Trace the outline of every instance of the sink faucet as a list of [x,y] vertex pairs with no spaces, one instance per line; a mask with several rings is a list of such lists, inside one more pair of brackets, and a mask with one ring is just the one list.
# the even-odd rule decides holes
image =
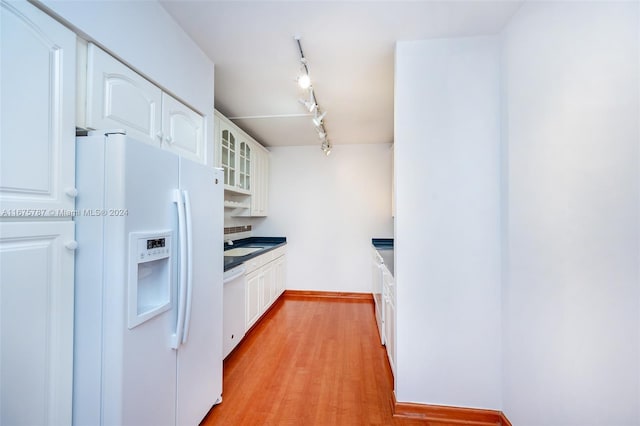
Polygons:
[[225,240],[225,242],[230,246],[234,245],[233,244],[233,241],[230,239]]

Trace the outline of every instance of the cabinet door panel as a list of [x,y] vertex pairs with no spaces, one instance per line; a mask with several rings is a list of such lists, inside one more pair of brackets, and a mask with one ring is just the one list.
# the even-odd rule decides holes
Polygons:
[[262,310],[263,314],[267,310],[273,301],[275,292],[274,289],[274,263],[269,263],[262,267],[262,273],[264,277],[263,281],[262,292]]
[[279,257],[279,258],[275,260],[275,281],[276,293],[275,298],[279,297],[286,289],[286,256],[284,255]]
[[246,326],[245,330],[248,330],[257,320],[261,314],[261,294],[262,284],[264,280],[264,275],[258,270],[246,276]]
[[65,194],[65,190],[74,187],[75,145],[75,66],[76,51],[75,35],[70,31],[33,6],[25,2],[2,2],[0,4],[0,39],[2,43],[0,63],[0,100],[1,104],[0,127],[0,199],[3,209],[73,209],[74,199]]
[[140,141],[159,146],[161,110],[161,90],[144,78],[90,42],[88,48],[88,65],[87,76],[88,80],[87,95],[87,127],[93,129],[115,129],[122,128],[126,130],[128,135]]
[[386,349],[392,372],[395,376],[396,369],[395,356],[396,349],[395,334],[395,323],[396,319],[395,300],[395,282],[393,277],[386,268],[383,271],[383,291],[384,295],[383,299],[384,307],[384,327],[385,331],[384,336]]
[[252,168],[252,174],[253,184],[251,202],[251,216],[256,217],[262,217],[267,215],[267,207],[269,168],[269,161],[268,152],[261,148],[256,146],[253,150],[253,159],[251,164]]
[[56,425],[71,424],[73,351],[73,314],[74,304],[73,279],[74,257],[73,252],[65,248],[64,244],[73,239],[73,222],[0,223],[0,424],[15,425]]
[[204,117],[165,93],[162,93],[162,125],[163,129],[162,133],[164,137],[163,147],[181,156],[205,164],[205,151],[204,146],[205,122]]

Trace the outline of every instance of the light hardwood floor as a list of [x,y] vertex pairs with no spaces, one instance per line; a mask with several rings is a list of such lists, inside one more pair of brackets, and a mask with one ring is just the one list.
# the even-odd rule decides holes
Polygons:
[[223,402],[213,408],[203,421],[201,426],[226,425],[396,425],[425,424],[414,421],[393,419],[391,404],[393,381],[384,348],[380,343],[375,321],[372,301],[304,298],[290,298],[285,296],[281,298],[228,358],[224,361]]

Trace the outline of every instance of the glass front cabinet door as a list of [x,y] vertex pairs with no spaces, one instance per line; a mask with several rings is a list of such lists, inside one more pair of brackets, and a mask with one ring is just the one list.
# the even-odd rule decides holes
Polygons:
[[251,148],[249,143],[242,141],[239,145],[239,154],[238,177],[238,187],[245,190],[250,191],[251,189]]
[[236,187],[236,139],[233,133],[227,129],[223,129],[221,136],[221,154],[224,179],[225,185]]

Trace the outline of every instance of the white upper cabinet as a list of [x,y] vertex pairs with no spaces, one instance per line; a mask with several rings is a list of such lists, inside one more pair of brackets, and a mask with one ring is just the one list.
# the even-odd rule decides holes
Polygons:
[[220,119],[219,140],[219,149],[224,178],[224,184],[226,189],[235,189],[237,185],[236,175],[237,167],[237,158],[239,143],[237,140],[237,132],[234,128],[224,121]]
[[204,139],[205,131],[205,121],[204,117],[191,109],[166,93],[162,93],[162,124],[163,148],[173,152],[181,156],[201,163],[205,163],[205,143]]
[[245,140],[242,140],[239,145],[239,151],[237,168],[238,188],[251,192],[252,188],[251,178],[252,150],[252,145]]
[[188,159],[202,163],[206,163],[205,117],[182,103],[116,59],[93,44],[89,42],[87,54],[86,122],[83,124],[89,129],[123,129],[133,138],[170,151]]
[[254,183],[252,190],[251,203],[251,216],[256,217],[267,216],[268,208],[268,196],[269,174],[269,153],[263,147],[256,145],[253,151],[253,160],[251,164]]
[[216,126],[215,137],[216,163],[224,169],[225,189],[225,207],[237,209],[231,214],[235,216],[253,216],[258,217],[267,215],[268,198],[269,152],[262,146],[216,110],[214,122]]
[[216,133],[216,149],[220,157],[220,164],[224,171],[225,189],[243,194],[250,194],[252,184],[251,178],[252,147],[247,137],[241,130],[224,118],[217,117],[220,126]]
[[0,100],[1,104],[0,125],[0,201],[3,210],[24,209],[63,209],[70,210],[74,208],[75,128],[75,79],[76,37],[73,33],[27,2],[2,2],[0,4]]
[[88,46],[87,68],[86,127],[92,129],[125,129],[128,135],[140,141],[159,146],[161,141],[161,111],[162,91],[157,87],[141,76],[90,42]]

